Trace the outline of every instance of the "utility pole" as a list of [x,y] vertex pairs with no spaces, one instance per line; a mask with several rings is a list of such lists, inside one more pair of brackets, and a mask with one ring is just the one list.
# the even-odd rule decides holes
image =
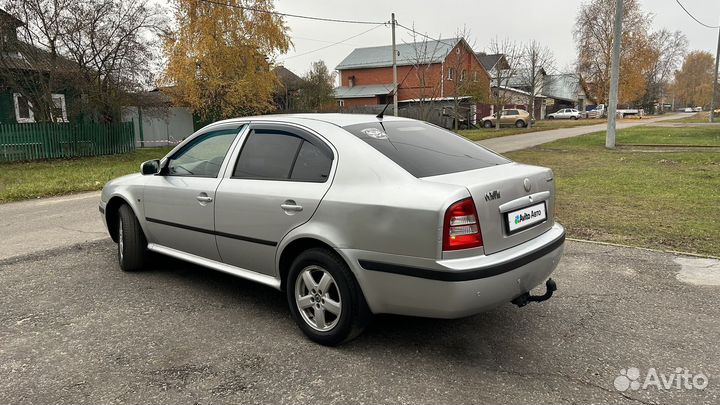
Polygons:
[[715,60],[715,66],[714,79],[712,89],[712,95],[710,107],[709,120],[711,123],[714,122],[714,111],[716,104],[716,95],[718,92],[717,86],[718,78],[718,71],[720,63],[720,25],[719,23],[718,34],[718,39],[716,55]]
[[394,116],[398,116],[398,96],[397,61],[396,34],[395,35],[396,26],[395,13],[391,13],[392,33],[392,48],[393,56],[392,54],[393,76],[393,106]]
[[608,118],[606,142],[606,148],[615,148],[616,130],[616,114],[618,99],[618,94],[620,59],[620,53],[622,34],[623,4],[623,0],[616,0],[612,56],[611,75],[611,79],[608,110]]

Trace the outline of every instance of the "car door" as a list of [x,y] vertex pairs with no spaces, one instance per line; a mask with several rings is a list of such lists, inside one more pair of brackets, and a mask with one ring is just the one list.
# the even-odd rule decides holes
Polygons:
[[302,128],[290,125],[253,123],[242,141],[242,147],[232,155],[237,155],[216,193],[215,218],[218,248],[223,262],[248,270],[274,276],[277,244],[292,229],[308,221],[330,186],[335,154],[329,144],[316,135]]
[[164,163],[161,172],[154,176],[150,176],[144,187],[144,210],[150,242],[195,255],[214,260],[220,260],[214,234],[214,202],[216,189],[221,180],[222,169],[228,164],[228,152],[243,127],[237,124],[215,126],[193,137],[173,153]]

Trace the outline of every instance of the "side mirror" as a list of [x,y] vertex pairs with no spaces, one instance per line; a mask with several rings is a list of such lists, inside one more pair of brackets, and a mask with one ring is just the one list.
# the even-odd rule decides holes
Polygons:
[[155,159],[157,160],[149,160],[142,163],[140,167],[142,176],[143,175],[153,175],[159,173],[160,169],[160,160]]

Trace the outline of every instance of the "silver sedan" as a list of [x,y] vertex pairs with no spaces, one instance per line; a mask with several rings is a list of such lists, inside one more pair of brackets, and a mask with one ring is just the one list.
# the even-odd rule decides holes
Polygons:
[[216,122],[196,132],[162,158],[142,163],[141,172],[110,181],[102,191],[100,209],[112,239],[117,242],[120,267],[127,272],[142,269],[149,250],[254,281],[285,291],[291,311],[301,330],[316,342],[332,346],[356,337],[374,314],[385,313],[442,318],[465,317],[511,301],[519,306],[551,297],[556,284],[547,279],[545,295],[530,295],[530,290],[545,281],[558,264],[564,248],[564,228],[554,221],[554,177],[550,169],[516,163],[446,130],[421,121],[392,117],[379,118],[371,115],[309,114],[249,117]]

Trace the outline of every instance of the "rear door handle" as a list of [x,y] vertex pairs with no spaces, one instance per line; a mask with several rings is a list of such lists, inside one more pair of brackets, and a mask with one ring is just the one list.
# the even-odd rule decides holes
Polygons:
[[290,212],[301,212],[304,208],[300,205],[296,204],[296,202],[292,200],[287,200],[279,206],[287,213]]

